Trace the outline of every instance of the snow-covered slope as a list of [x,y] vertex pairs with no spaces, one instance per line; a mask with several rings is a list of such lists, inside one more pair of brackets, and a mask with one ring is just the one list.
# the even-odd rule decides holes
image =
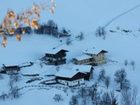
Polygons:
[[[50,67],[44,66],[41,68],[38,63],[38,59],[44,56],[47,51],[52,51],[54,47],[59,46],[55,49],[68,49],[69,51],[67,58],[68,58],[68,63],[73,58],[82,55],[82,51],[90,48],[94,48],[103,49],[108,51],[108,59],[115,61],[117,61],[117,63],[108,62],[107,64],[95,67],[95,77],[99,72],[100,70],[104,68],[113,81],[115,71],[122,68],[125,68],[127,72],[128,78],[131,82],[132,85],[136,86],[140,91],[140,85],[138,84],[140,81],[139,75],[140,73],[140,44],[139,46],[140,40],[140,33],[138,30],[140,27],[139,20],[140,16],[139,14],[140,8],[137,9],[123,16],[116,20],[106,28],[107,32],[107,35],[105,40],[101,38],[95,36],[95,31],[98,26],[103,26],[114,17],[140,3],[139,0],[116,0],[118,1],[108,0],[105,1],[101,0],[67,0],[69,1],[63,0],[57,0],[56,3],[57,6],[56,13],[52,15],[44,11],[42,15],[41,21],[45,22],[49,19],[53,19],[60,27],[65,27],[72,31],[72,36],[76,36],[80,31],[84,32],[84,40],[80,41],[76,40],[72,44],[68,46],[65,44],[66,40],[62,38],[63,42],[60,42],[61,39],[57,39],[51,36],[43,35],[27,35],[23,36],[21,42],[16,41],[15,37],[8,37],[8,44],[6,48],[0,47],[0,67],[2,64],[11,65],[22,64],[22,63],[31,61],[37,63],[34,67],[23,69],[22,73],[38,73],[42,76],[50,73],[50,69],[55,71],[56,67]],[[68,105],[71,95],[70,91],[68,96],[63,91],[58,89],[53,88],[48,90],[41,90],[35,89],[31,91],[25,92],[29,90],[24,89],[25,94],[19,99],[15,100],[9,100],[5,102],[1,102],[1,105],[32,105],[30,104],[37,105],[52,105],[56,104],[61,105],[61,104]],[[0,11],[1,15],[0,20],[1,22],[8,8],[14,9],[15,11],[19,12],[31,6],[36,0],[19,0],[21,1],[14,0],[10,1],[8,0],[4,0],[0,2]],[[8,79],[9,79],[6,75],[2,81],[1,79],[0,92],[7,91]],[[53,99],[54,94],[59,94],[57,93],[61,93],[63,98],[64,98],[64,102],[56,103]],[[124,65],[124,60],[128,60],[130,62],[135,60],[135,69],[134,71],[130,65],[126,67]],[[129,29],[133,31],[130,33],[125,33],[120,30],[122,29]],[[25,85],[25,81],[27,77],[19,83],[20,88]],[[110,29],[118,32],[115,33],[108,32]],[[73,64],[63,65],[66,66],[74,66]],[[121,29],[117,31],[116,27],[120,27]],[[116,88],[113,85],[112,88]]]

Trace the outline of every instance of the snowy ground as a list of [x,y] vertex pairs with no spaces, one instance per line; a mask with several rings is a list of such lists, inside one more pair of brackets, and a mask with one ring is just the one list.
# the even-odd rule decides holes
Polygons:
[[[61,44],[60,40],[50,36],[36,35],[27,35],[23,36],[22,41],[18,42],[14,37],[8,37],[8,44],[6,48],[0,47],[0,66],[3,64],[10,65],[21,64],[30,61],[35,62],[34,67],[22,69],[21,73],[25,74],[28,73],[39,73],[42,78],[47,79],[43,76],[51,73],[55,73],[55,67],[46,66],[40,67],[38,60],[48,51],[52,51],[55,46],[61,45],[55,50],[59,49],[64,48],[69,50],[68,57],[68,64],[64,66],[74,66],[73,64],[69,64],[69,61],[73,58],[82,55],[82,51],[88,48],[95,48],[107,50],[109,52],[107,56],[110,60],[118,61],[116,62],[108,62],[107,64],[95,67],[94,77],[95,75],[95,79],[101,69],[106,69],[106,74],[110,76],[113,84],[115,71],[120,69],[125,68],[127,72],[127,77],[131,82],[132,86],[136,86],[139,90],[140,94],[140,85],[138,84],[140,81],[139,75],[140,73],[140,55],[139,57],[140,52],[139,47],[140,49],[140,33],[138,30],[140,27],[139,21],[140,15],[138,15],[140,8],[137,9],[123,16],[112,23],[107,29],[107,36],[105,40],[101,38],[95,36],[95,31],[98,26],[104,25],[110,20],[117,15],[129,9],[138,4],[139,4],[139,0],[122,0],[124,1],[119,0],[115,1],[111,0],[102,1],[102,0],[72,0],[68,1],[56,1],[57,7],[55,15],[51,15],[46,12],[46,15],[43,15],[42,21],[45,21],[49,19],[53,19],[60,27],[65,27],[71,30],[73,36],[76,36],[80,31],[84,32],[85,36],[84,40],[80,41],[74,41],[71,45],[67,46],[66,44],[60,45],[66,42],[65,38]],[[52,105],[56,104],[61,105],[63,102],[63,105],[68,105],[71,95],[70,91],[68,96],[61,90],[54,88],[49,88],[49,90],[44,89],[38,90],[40,89],[34,89],[31,91],[26,90],[21,91],[26,93],[19,99],[15,100],[9,100],[4,102],[0,102],[3,105],[41,105]],[[0,4],[0,9],[1,15],[0,20],[2,20],[4,15],[6,12],[7,8],[12,8],[17,11],[21,11],[32,4],[27,0],[22,1],[12,0],[14,1],[3,0]],[[1,81],[0,88],[0,92],[8,92],[8,83],[9,77],[4,75],[4,79],[0,80]],[[56,93],[61,93],[65,101],[58,103],[54,102],[53,97]],[[135,70],[133,70],[131,65],[124,67],[124,60],[128,60],[130,62],[135,60]],[[24,79],[17,84],[21,87],[28,84],[24,83],[29,79],[27,78]],[[127,34],[121,31],[122,29],[129,29],[133,31]],[[118,32],[114,33],[109,32],[110,28],[111,30],[115,30]],[[29,4],[26,6],[21,4],[24,3]],[[38,82],[34,82],[33,85],[38,84]],[[120,27],[120,30],[117,30],[116,27]],[[21,9],[17,10],[18,6]],[[112,88],[115,88],[114,85],[112,85]]]

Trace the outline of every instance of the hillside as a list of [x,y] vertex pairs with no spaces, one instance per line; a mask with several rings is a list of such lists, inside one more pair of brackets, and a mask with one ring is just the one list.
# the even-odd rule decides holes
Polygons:
[[[21,69],[20,74],[22,79],[14,84],[20,88],[27,86],[38,86],[40,81],[47,80],[51,78],[44,75],[54,75],[57,71],[57,66],[49,66],[41,63],[39,59],[43,57],[47,52],[55,52],[55,50],[66,49],[70,52],[67,53],[67,64],[59,66],[61,70],[67,67],[72,67],[76,66],[72,63],[70,61],[74,58],[82,55],[85,50],[94,48],[108,51],[107,55],[108,63],[104,64],[94,67],[94,72],[92,81],[86,82],[87,87],[97,82],[97,79],[100,71],[103,69],[105,70],[107,76],[109,76],[111,81],[110,85],[109,90],[116,90],[117,87],[114,81],[114,75],[117,70],[124,68],[127,74],[127,78],[130,82],[132,88],[137,86],[138,92],[138,96],[137,101],[140,101],[140,85],[138,84],[140,81],[139,75],[140,63],[140,59],[139,55],[140,51],[139,49],[140,35],[140,27],[139,20],[140,16],[139,14],[140,8],[138,8],[112,22],[105,30],[107,33],[105,39],[101,37],[97,37],[95,34],[96,30],[99,26],[104,26],[108,22],[114,17],[126,11],[134,6],[139,4],[139,0],[125,0],[123,1],[119,0],[115,1],[109,0],[105,1],[99,0],[72,0],[68,1],[56,1],[57,6],[55,14],[51,15],[48,13],[42,15],[41,21],[45,22],[50,19],[53,19],[60,27],[64,27],[71,30],[72,37],[69,39],[74,40],[70,45],[66,45],[67,38],[56,38],[52,36],[46,35],[38,35],[34,34],[30,35],[23,35],[21,42],[16,41],[15,37],[8,37],[8,44],[5,48],[0,45],[0,65],[2,68],[2,64],[9,65],[21,65],[26,62],[34,62],[33,66]],[[11,100],[10,99],[3,101],[1,99],[1,105],[55,105],[53,104],[60,105],[68,105],[72,95],[77,94],[78,88],[73,93],[71,89],[59,84],[56,85],[47,86],[41,87],[28,87],[20,90],[21,94],[22,94],[20,98]],[[29,6],[34,0],[30,1],[26,0],[19,1],[15,0],[11,1],[6,0],[0,2],[0,10],[1,14],[0,21],[2,21],[3,17],[7,10],[7,8],[11,8],[17,11],[21,11]],[[9,92],[9,75],[2,74],[3,79],[1,79],[0,90],[0,94]],[[42,77],[44,79],[27,84],[26,82],[32,78],[24,76],[21,74],[39,74],[39,77]],[[55,94],[61,94],[63,101],[55,102],[53,98]],[[74,39],[80,32],[84,32],[84,39],[82,40]],[[118,102],[121,101],[119,92],[115,92],[115,94],[118,98]],[[107,91],[101,86],[99,86],[99,90]],[[125,67],[124,63],[126,59],[129,64]],[[134,67],[130,64],[133,60],[135,62]],[[126,32],[123,30],[130,30],[130,32]],[[24,6],[23,3],[29,4]],[[109,31],[113,29],[113,32]]]

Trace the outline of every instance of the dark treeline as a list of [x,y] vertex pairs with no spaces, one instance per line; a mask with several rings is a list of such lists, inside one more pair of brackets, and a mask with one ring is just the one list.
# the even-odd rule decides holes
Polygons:
[[64,28],[60,30],[59,30],[57,25],[53,20],[49,20],[47,24],[40,24],[39,28],[37,29],[33,29],[29,26],[25,27],[20,27],[15,30],[15,34],[24,34],[22,33],[27,34],[32,34],[33,33],[41,35],[51,35],[55,37],[59,37],[57,38],[61,37],[65,37],[70,36],[70,34],[69,30],[67,30]]

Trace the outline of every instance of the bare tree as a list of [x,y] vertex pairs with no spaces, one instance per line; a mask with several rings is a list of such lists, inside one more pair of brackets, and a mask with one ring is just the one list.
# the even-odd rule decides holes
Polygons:
[[124,62],[125,67],[126,66],[128,65],[128,61],[126,59]]
[[67,38],[66,41],[66,45],[70,45],[72,42],[70,38]]
[[56,23],[52,20],[48,20],[47,24],[48,26],[48,34],[53,34],[54,32],[55,27],[57,27]]
[[111,105],[118,105],[117,98],[116,99],[114,91],[111,91],[110,94],[111,101]]
[[71,92],[74,93],[75,91],[75,89],[73,88],[71,88]]
[[105,92],[102,96],[100,104],[103,105],[111,105],[111,99],[109,93]]
[[83,40],[84,38],[84,33],[82,31],[79,36],[79,40]]
[[60,69],[60,67],[58,65],[56,68],[56,71],[59,71]]
[[131,95],[130,91],[126,90],[122,90],[124,91],[121,91],[121,105],[132,105],[131,96]]
[[14,82],[10,77],[9,82],[8,84],[10,88],[11,90],[14,86]]
[[121,93],[121,100],[122,98],[121,103],[123,105],[139,105],[137,102],[137,97],[138,93],[137,95],[138,91],[136,87],[132,88],[134,89],[126,90],[122,90]]
[[17,75],[13,75],[13,81],[18,82],[21,78],[19,74],[15,74]]
[[106,77],[105,78],[105,74],[106,74],[104,69],[102,69],[99,74],[98,79],[99,83],[100,81],[104,81]]
[[53,98],[55,101],[56,102],[62,101],[63,100],[61,94],[55,94]]
[[96,31],[96,33],[95,33],[97,37],[103,37],[104,40],[106,37],[106,32],[104,27],[101,27],[99,26]]
[[132,96],[132,101],[133,105],[137,105],[137,99],[138,91],[137,87],[134,87],[132,90],[132,94],[131,92]]
[[6,93],[2,92],[1,96],[0,94],[0,99],[4,101],[5,100],[9,97],[8,96]]
[[78,105],[78,98],[76,96],[72,96],[70,101],[69,104],[70,105]]
[[14,82],[18,82],[20,79],[20,75],[18,74],[12,74],[14,75],[10,75],[10,80]]
[[42,69],[43,67],[43,62],[40,62],[39,64]]
[[130,63],[132,66],[133,70],[135,70],[135,61],[131,61]]
[[9,84],[11,90],[14,86],[14,83],[19,81],[20,80],[20,76],[17,74],[12,74],[14,75],[10,75],[9,78]]
[[107,76],[104,81],[106,87],[108,90],[108,88],[110,84],[110,78],[111,77]]
[[12,99],[19,98],[20,96],[20,94],[17,86],[16,86],[11,89],[10,90],[10,95]]
[[93,105],[99,105],[100,101],[100,93],[97,92],[98,86],[96,82],[95,84],[90,87],[89,91],[89,95],[91,98],[91,102],[92,100]]
[[81,98],[86,97],[87,92],[85,88],[83,87],[81,87],[79,91],[79,96],[83,97]]
[[83,97],[82,100],[82,105],[88,105],[88,97]]
[[81,33],[77,36],[75,37],[80,40],[80,41],[84,39],[84,33],[83,32],[79,32]]
[[114,79],[116,83],[120,85],[120,90],[123,89],[129,89],[130,85],[129,81],[126,79],[127,73],[126,75],[125,69],[120,69],[122,70],[118,70],[115,74],[115,79]]

